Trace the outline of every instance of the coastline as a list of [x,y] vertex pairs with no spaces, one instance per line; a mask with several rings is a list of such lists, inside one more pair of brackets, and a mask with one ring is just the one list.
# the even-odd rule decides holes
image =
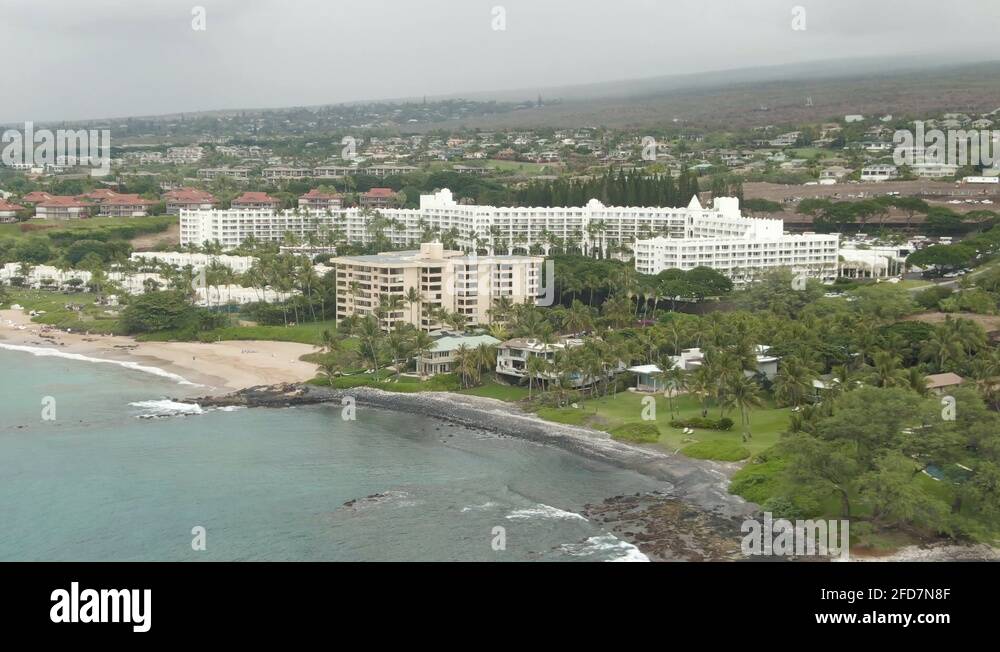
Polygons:
[[640,447],[614,440],[606,432],[547,421],[512,404],[495,399],[447,392],[396,393],[368,387],[339,390],[316,385],[286,384],[275,386],[250,388],[225,396],[209,396],[177,400],[207,407],[239,406],[244,407],[281,407],[327,403],[339,405],[347,398],[352,398],[358,408],[375,408],[421,415],[504,436],[515,437],[560,448],[569,452],[645,475],[664,482],[663,494],[724,518],[744,518],[759,508],[740,497],[728,493],[729,475],[738,468],[732,464],[695,459]]
[[[173,379],[189,389],[175,401],[207,407],[285,407],[329,403],[339,406],[345,397],[352,398],[359,409],[370,408],[414,414],[492,433],[502,437],[514,437],[550,446],[663,481],[663,489],[652,494],[612,496],[602,504],[584,506],[586,516],[603,522],[617,537],[626,541],[654,561],[742,560],[730,544],[739,540],[739,522],[760,512],[760,507],[728,492],[729,478],[740,465],[691,458],[617,441],[604,431],[548,421],[513,404],[495,399],[448,392],[390,392],[365,386],[342,390],[304,383],[316,376],[317,366],[297,359],[316,347],[297,343],[268,341],[178,342],[139,342],[130,337],[67,332],[31,321],[24,312],[0,309],[0,349],[9,347],[39,355],[56,355],[94,362],[106,362]],[[987,546],[937,543],[926,547],[910,546],[882,553],[857,550],[851,555],[854,561],[1000,560],[1000,549]],[[684,531],[669,525],[680,521],[686,522]]]
[[220,395],[258,385],[291,382],[302,382],[316,376],[316,365],[299,360],[299,356],[316,351],[314,346],[290,342],[261,341],[185,342],[139,342],[131,337],[67,332],[31,321],[29,316],[18,310],[0,309],[0,346],[25,347],[27,353],[70,356],[115,363],[142,371],[175,378],[179,383],[199,386],[198,392]]

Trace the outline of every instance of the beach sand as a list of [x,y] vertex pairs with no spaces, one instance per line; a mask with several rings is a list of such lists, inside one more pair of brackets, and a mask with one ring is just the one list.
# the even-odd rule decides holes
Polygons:
[[318,370],[316,365],[298,360],[303,355],[317,351],[316,347],[300,343],[265,341],[227,341],[212,343],[188,342],[138,342],[128,337],[66,332],[32,322],[27,315],[18,310],[0,310],[0,343],[46,348],[108,360],[129,361],[161,369],[182,377],[189,382],[204,386],[209,394],[221,394],[253,386],[290,382],[300,382],[313,378]]

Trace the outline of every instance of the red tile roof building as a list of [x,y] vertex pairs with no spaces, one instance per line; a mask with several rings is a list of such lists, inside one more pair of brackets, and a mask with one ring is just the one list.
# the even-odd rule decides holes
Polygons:
[[17,212],[25,209],[23,206],[10,203],[4,200],[0,199],[0,223],[8,223],[17,221]]
[[101,216],[118,217],[142,217],[148,215],[149,208],[157,202],[145,199],[136,194],[125,194],[119,195],[117,194],[101,202],[99,206],[99,213]]
[[197,189],[189,188],[179,188],[167,192],[162,196],[166,204],[166,213],[169,215],[179,215],[181,209],[210,209],[216,207],[217,201],[215,197],[209,192]]
[[280,205],[280,201],[264,192],[244,192],[241,196],[233,200],[231,204],[231,208],[256,209],[278,209]]
[[35,219],[56,219],[60,220],[85,218],[90,216],[93,206],[91,202],[70,196],[50,196],[49,198],[36,204]]
[[27,204],[36,204],[50,199],[54,196],[44,191],[34,191],[29,193],[22,198],[22,201]]
[[360,203],[362,207],[373,208],[388,208],[394,206],[397,200],[397,195],[395,191],[390,188],[373,188],[360,196]]
[[298,202],[299,209],[321,212],[328,210],[339,210],[342,206],[342,198],[340,194],[334,193],[326,193],[322,192],[318,189],[314,188],[307,193],[299,197]]
[[96,189],[92,191],[78,196],[77,199],[84,200],[89,200],[98,203],[102,202],[120,195],[117,193],[109,189]]

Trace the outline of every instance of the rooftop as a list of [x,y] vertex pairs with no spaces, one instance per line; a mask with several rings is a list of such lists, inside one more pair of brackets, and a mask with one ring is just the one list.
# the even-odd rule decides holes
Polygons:
[[461,261],[467,264],[471,264],[476,262],[489,263],[496,261],[510,263],[517,262],[540,261],[542,257],[521,255],[481,256],[464,253],[460,251],[444,249],[441,243],[422,243],[420,250],[413,250],[382,252],[372,255],[344,256],[337,258],[334,262],[361,264],[396,264],[401,265],[431,262],[443,263],[449,260]]
[[483,344],[488,346],[492,346],[500,344],[500,340],[488,335],[476,335],[472,336],[448,336],[442,337],[434,342],[433,346],[428,350],[431,352],[439,352],[454,351],[464,345],[469,348],[476,348]]
[[191,188],[179,188],[168,191],[164,194],[164,198],[168,201],[183,203],[184,202],[199,202],[208,201],[215,202],[215,197],[210,193],[203,190]]
[[241,196],[233,200],[231,204],[235,205],[247,203],[278,203],[277,199],[269,195],[265,192],[255,192],[249,191],[243,193]]
[[928,389],[935,389],[960,385],[964,382],[964,378],[954,373],[948,372],[949,373],[933,374],[926,376],[926,380]]

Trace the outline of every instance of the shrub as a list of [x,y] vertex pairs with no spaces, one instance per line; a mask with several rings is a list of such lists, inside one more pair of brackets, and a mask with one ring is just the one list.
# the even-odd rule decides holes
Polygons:
[[722,431],[728,431],[733,427],[734,423],[731,418],[725,417],[718,420],[704,417],[692,417],[688,419],[675,419],[670,422],[671,427],[682,429],[685,428],[691,428]]
[[762,511],[771,513],[774,518],[781,518],[791,520],[803,519],[810,516],[790,499],[784,496],[773,496],[765,501],[762,507]]
[[936,310],[940,302],[950,296],[953,291],[951,288],[942,286],[935,286],[922,291],[915,295],[915,300],[920,307],[927,310]]
[[146,293],[132,299],[122,313],[121,325],[125,333],[130,334],[152,333],[163,331],[175,331],[189,335],[185,339],[195,339],[191,336],[198,331],[214,328],[224,321],[225,317],[191,305],[184,293],[177,291],[160,291]]
[[785,494],[783,478],[786,461],[779,457],[773,456],[763,461],[747,464],[733,475],[729,488],[729,493],[738,495],[751,502],[762,504],[773,496]]
[[654,443],[658,441],[660,436],[660,432],[657,426],[652,423],[630,423],[612,429],[610,433],[613,439],[638,443]]

